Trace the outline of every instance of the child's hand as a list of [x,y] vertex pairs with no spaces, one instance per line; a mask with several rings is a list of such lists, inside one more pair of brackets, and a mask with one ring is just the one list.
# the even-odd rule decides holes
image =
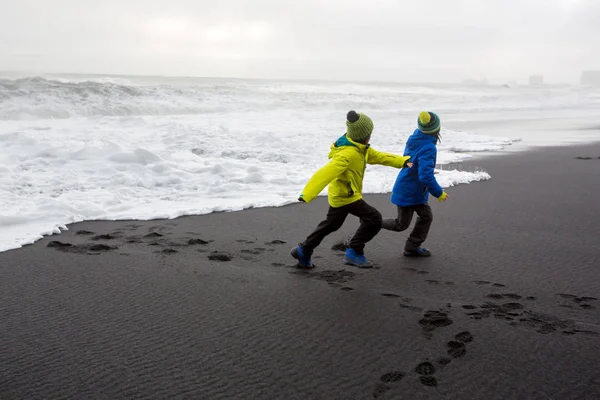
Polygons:
[[438,198],[438,200],[440,203],[448,200],[449,197],[447,193],[444,191]]
[[406,162],[405,167],[407,167],[412,168],[414,164],[411,162]]

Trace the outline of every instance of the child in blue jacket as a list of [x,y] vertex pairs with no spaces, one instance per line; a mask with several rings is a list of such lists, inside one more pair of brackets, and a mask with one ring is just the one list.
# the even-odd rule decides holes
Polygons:
[[382,221],[382,228],[398,232],[406,230],[410,225],[414,212],[418,215],[417,221],[404,247],[404,255],[425,257],[432,255],[429,250],[420,246],[426,240],[433,218],[432,211],[428,203],[429,192],[441,202],[448,200],[448,195],[437,182],[434,175],[437,153],[437,144],[440,139],[440,130],[441,126],[439,117],[435,113],[423,111],[418,118],[418,127],[407,141],[403,156],[409,156],[414,164],[413,168],[402,169],[399,173],[392,191],[391,202],[397,205],[398,216],[394,219],[387,219]]

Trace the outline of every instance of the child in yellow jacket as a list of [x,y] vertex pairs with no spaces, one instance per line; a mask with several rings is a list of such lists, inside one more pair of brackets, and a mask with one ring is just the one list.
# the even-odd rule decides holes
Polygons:
[[373,122],[367,115],[350,111],[347,115],[347,133],[333,143],[328,157],[330,161],[315,173],[304,188],[298,200],[308,203],[318,196],[323,189],[328,186],[328,200],[330,206],[325,220],[320,223],[307,239],[292,250],[291,255],[298,260],[298,266],[304,268],[314,268],[311,257],[314,250],[326,236],[340,228],[349,214],[360,217],[360,225],[350,242],[344,258],[344,263],[362,268],[370,268],[374,265],[364,257],[364,247],[381,229],[382,217],[379,211],[362,200],[362,186],[366,164],[377,164],[400,168],[407,166],[412,167],[409,156],[401,156],[377,151],[370,147],[369,143],[373,128]]

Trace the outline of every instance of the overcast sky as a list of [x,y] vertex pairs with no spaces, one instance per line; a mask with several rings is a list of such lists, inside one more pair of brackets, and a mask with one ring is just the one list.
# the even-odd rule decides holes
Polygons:
[[0,0],[0,70],[17,70],[57,72],[279,78],[453,82],[469,78],[493,82],[526,81],[531,74],[543,74],[547,82],[577,82],[583,69],[600,69],[600,0],[276,0]]

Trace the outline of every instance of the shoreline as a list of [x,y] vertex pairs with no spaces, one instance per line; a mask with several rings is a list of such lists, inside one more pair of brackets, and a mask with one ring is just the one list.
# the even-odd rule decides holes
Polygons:
[[[0,318],[0,398],[149,398],[153,397],[331,399],[361,398],[482,399],[530,398],[592,399],[600,397],[599,359],[600,347],[600,254],[596,243],[600,233],[600,186],[600,159],[580,160],[575,157],[600,157],[600,144],[581,146],[563,146],[463,162],[470,168],[485,168],[493,179],[447,189],[451,199],[443,205],[431,200],[435,220],[426,246],[435,254],[429,259],[407,259],[399,256],[408,233],[381,232],[365,249],[377,267],[367,271],[341,265],[341,252],[331,250],[332,245],[352,233],[359,223],[350,216],[342,229],[326,238],[313,257],[317,268],[308,272],[295,269],[288,249],[305,237],[324,217],[328,202],[322,196],[310,204],[295,204],[150,221],[90,221],[69,225],[69,231],[41,239],[33,245],[0,253]],[[365,196],[385,217],[395,214],[387,194]]]
[[[448,169],[455,169],[459,171],[478,171],[482,170],[488,172],[480,165],[485,165],[488,160],[532,152],[559,151],[564,148],[581,148],[582,154],[584,154],[590,146],[593,147],[600,144],[600,138],[583,144],[579,142],[567,143],[549,146],[524,143],[520,140],[513,143],[498,151],[475,152],[471,157],[458,162],[451,162],[444,164],[439,164],[437,168],[441,170]],[[188,217],[195,217],[213,214],[241,212],[258,208],[274,208],[285,207],[296,203],[292,203],[279,206],[250,207],[239,210],[234,210],[214,211],[204,214],[189,214],[183,215],[173,218],[158,218],[141,220],[132,218],[130,219],[100,219],[86,220],[65,224],[67,230],[60,229],[61,233],[45,234],[40,238],[36,239],[33,243],[25,244],[18,248],[9,249],[0,251],[0,254],[7,252],[26,248],[35,244],[39,241],[51,237],[59,237],[64,233],[69,231],[71,226],[88,222],[128,222],[142,221],[146,222],[157,221],[172,221]],[[451,189],[466,185],[481,183],[486,181],[474,181],[466,184],[462,183],[449,187]],[[381,195],[390,195],[391,191],[387,193],[368,193],[364,196]],[[318,198],[327,198],[326,190]],[[593,155],[589,156],[580,157],[588,157],[595,158]]]
[[[526,143],[521,140],[516,141],[501,150],[493,151],[474,152],[472,156],[459,162],[451,162],[444,164],[439,164],[437,168],[441,170],[448,169],[455,169],[458,171],[467,171],[471,172],[475,171],[486,170],[481,168],[479,164],[485,164],[487,159],[503,158],[503,157],[532,152],[557,151],[564,148],[581,148],[584,154],[590,146],[593,147],[600,144],[600,138],[588,141],[584,144],[578,141],[572,142],[564,142],[560,144],[550,145],[541,145],[533,143]],[[79,221],[65,224],[67,230],[60,229],[60,233],[44,234],[32,243],[24,244],[20,247],[0,251],[0,254],[7,252],[26,248],[33,245],[39,241],[51,237],[59,237],[64,233],[69,231],[69,226],[89,222],[129,222],[142,221],[148,222],[155,221],[172,221],[180,218],[193,217],[213,214],[237,212],[241,212],[257,208],[274,208],[285,207],[296,203],[295,202],[278,206],[249,207],[239,210],[234,210],[214,211],[204,214],[187,214],[172,218],[159,218],[139,220],[134,218],[126,219],[96,219]],[[486,181],[473,181],[466,184],[460,183],[449,188],[455,188],[461,186],[480,183]],[[368,193],[364,196],[379,195],[389,195],[389,193]],[[318,197],[326,199],[326,190]],[[594,158],[596,158],[593,156],[581,156]]]

